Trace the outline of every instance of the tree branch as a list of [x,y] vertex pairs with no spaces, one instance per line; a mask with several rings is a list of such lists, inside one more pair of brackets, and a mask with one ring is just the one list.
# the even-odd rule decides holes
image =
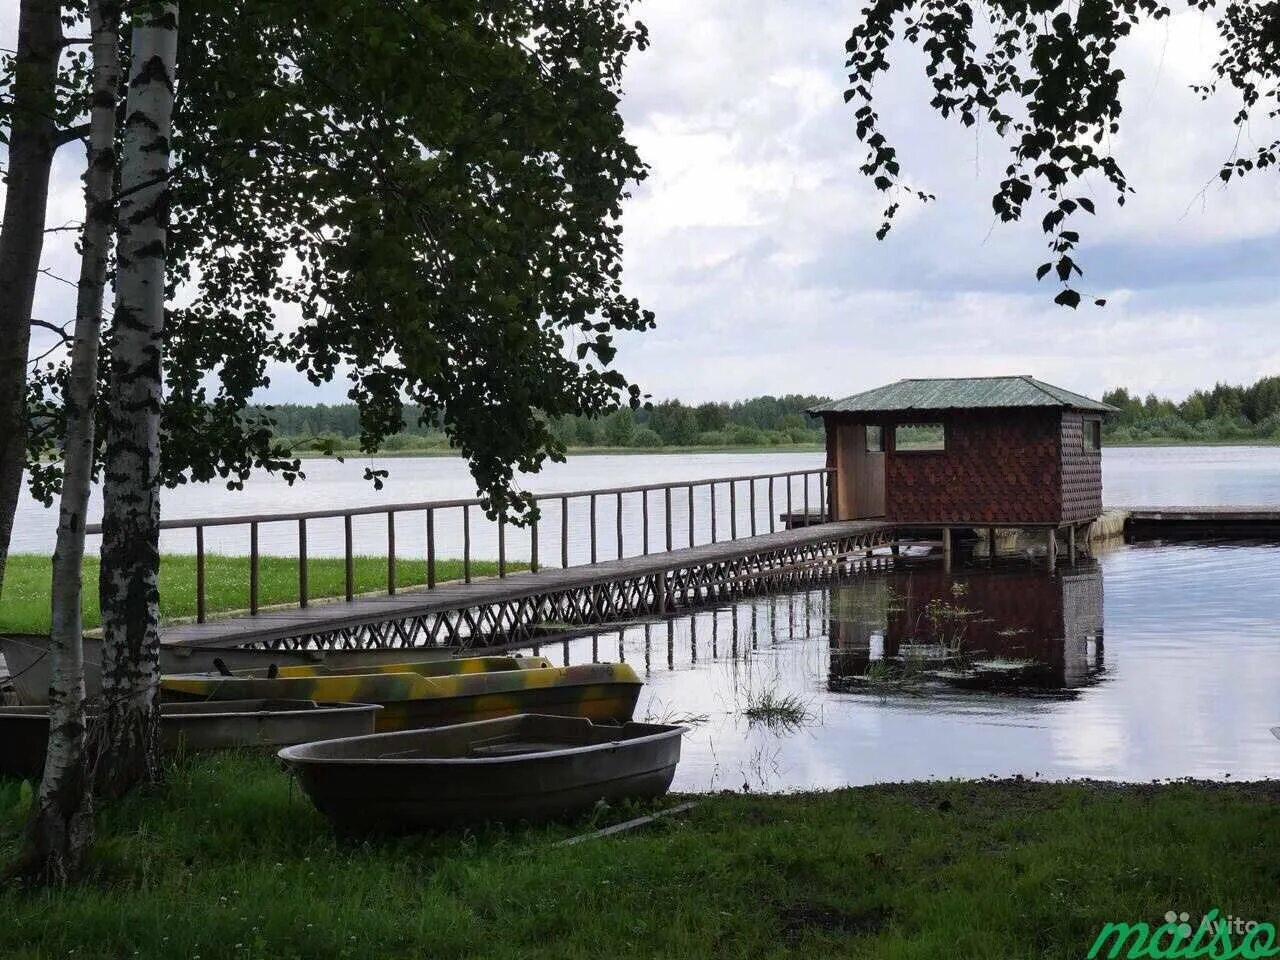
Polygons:
[[87,122],[60,130],[55,134],[54,141],[56,147],[60,147],[76,140],[83,140],[89,135],[90,129],[90,124]]
[[59,282],[78,289],[77,283],[54,273],[48,268],[40,268],[39,273]]

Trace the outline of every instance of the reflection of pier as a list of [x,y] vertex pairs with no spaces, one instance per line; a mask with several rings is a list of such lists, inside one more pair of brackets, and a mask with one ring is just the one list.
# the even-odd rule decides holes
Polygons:
[[676,613],[661,618],[582,628],[557,634],[553,639],[533,642],[522,648],[568,666],[575,663],[615,660],[632,663],[647,672],[664,667],[668,670],[683,669],[703,661],[745,660],[758,650],[822,638],[830,618],[830,592],[821,586],[810,589],[769,595],[725,605],[705,606]]
[[911,658],[954,684],[979,686],[1001,672],[1013,685],[1055,689],[1073,689],[1093,682],[1103,669],[1103,588],[1100,568],[1092,561],[1048,577],[1041,570],[999,567],[952,573],[932,567],[919,567],[833,587],[831,636],[831,677],[854,678],[865,676],[875,661],[898,662]]

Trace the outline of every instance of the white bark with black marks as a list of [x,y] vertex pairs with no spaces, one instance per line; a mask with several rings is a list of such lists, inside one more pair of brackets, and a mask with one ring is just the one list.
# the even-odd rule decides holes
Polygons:
[[89,773],[82,631],[82,562],[94,453],[98,359],[108,255],[113,225],[116,111],[120,78],[119,37],[120,8],[118,0],[90,0],[88,8],[92,38],[93,84],[87,169],[85,176],[85,224],[81,239],[81,264],[69,379],[64,399],[66,422],[64,472],[52,576],[49,709],[50,731],[43,778],[37,794],[26,856],[26,874],[44,882],[62,883],[78,877],[93,839],[92,779]]
[[134,19],[119,193],[116,298],[110,341],[110,391],[105,452],[103,534],[100,591],[104,636],[103,703],[95,778],[100,791],[117,796],[139,783],[159,779],[159,651],[158,614],[160,425],[170,136],[177,52],[177,3],[154,3],[138,7]]

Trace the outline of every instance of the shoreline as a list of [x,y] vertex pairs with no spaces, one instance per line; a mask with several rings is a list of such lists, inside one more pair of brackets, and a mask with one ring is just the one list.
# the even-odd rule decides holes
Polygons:
[[[824,453],[826,447],[820,443],[808,444],[747,446],[679,446],[650,448],[628,447],[571,447],[566,452],[566,457],[636,455],[743,454]],[[1280,446],[1280,439],[1216,440],[1199,440],[1191,441],[1169,438],[1107,442],[1104,437],[1102,449],[1130,449],[1154,447],[1254,447],[1267,448]],[[376,458],[437,457],[462,457],[454,451],[431,448],[418,450],[383,451],[371,454],[356,450],[338,450],[332,456],[314,451],[299,452],[295,455],[304,460]]]

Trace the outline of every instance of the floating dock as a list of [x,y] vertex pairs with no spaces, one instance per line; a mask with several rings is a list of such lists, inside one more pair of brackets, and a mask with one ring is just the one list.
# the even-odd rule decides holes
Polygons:
[[1125,508],[1124,532],[1127,537],[1140,540],[1159,539],[1266,537],[1280,535],[1280,506],[1246,505],[1242,506],[1191,506],[1135,507]]

